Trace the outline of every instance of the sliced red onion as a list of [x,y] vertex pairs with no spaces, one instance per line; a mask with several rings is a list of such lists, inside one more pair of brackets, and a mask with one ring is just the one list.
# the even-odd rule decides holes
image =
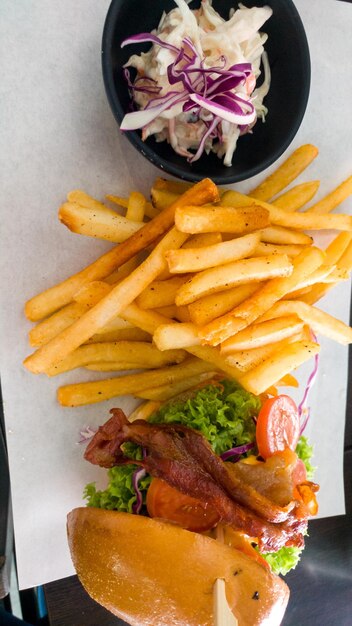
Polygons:
[[[307,405],[308,396],[314,384],[317,377],[318,370],[319,364],[319,356],[317,353],[314,358],[314,366],[312,371],[308,378],[305,390],[303,396],[302,400],[298,406],[298,412],[301,423],[300,432],[300,437],[305,429],[309,420],[310,414],[310,409]],[[311,336],[313,341],[317,343],[317,337],[311,329]]]
[[79,441],[77,443],[79,444],[86,443],[96,434],[97,430],[98,429],[94,429],[89,426],[86,427],[86,428],[79,431],[80,437],[81,437]]
[[179,53],[179,49],[171,44],[168,43],[162,40],[158,37],[150,33],[139,33],[141,34],[134,35],[127,38],[120,44],[122,48],[129,44],[150,42],[159,46],[170,50],[178,54]]
[[232,457],[238,457],[235,461],[235,462],[241,457],[239,456],[243,454],[254,448],[254,443],[249,443],[239,446],[235,447],[227,451],[220,455],[222,460],[225,461]]
[[227,121],[236,125],[243,124],[247,123],[248,124],[254,121],[256,117],[255,111],[246,114],[246,113],[239,114],[217,103],[216,101],[205,98],[203,96],[194,93],[189,96],[191,100],[203,108],[208,110],[215,115]]
[[136,502],[132,506],[132,512],[135,514],[139,514],[141,510],[143,503],[143,499],[142,494],[139,488],[139,481],[146,476],[146,472],[143,468],[139,468],[135,470],[132,476],[132,482],[133,488],[136,494]]

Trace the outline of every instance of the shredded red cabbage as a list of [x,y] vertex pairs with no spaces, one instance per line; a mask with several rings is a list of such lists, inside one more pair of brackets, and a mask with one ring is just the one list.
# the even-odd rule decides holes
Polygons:
[[142,494],[139,488],[139,481],[146,476],[146,472],[143,468],[139,468],[135,470],[132,476],[132,482],[133,488],[136,494],[136,502],[132,506],[132,512],[135,514],[139,514],[141,510],[143,503],[143,499]]
[[224,461],[229,460],[227,459],[232,458],[232,462],[237,462],[240,458],[241,455],[245,453],[254,448],[254,443],[248,443],[240,446],[235,447],[221,454],[221,459]]
[[[319,356],[317,353],[314,358],[314,366],[312,371],[307,381],[306,387],[304,392],[303,397],[298,407],[298,412],[301,423],[300,432],[300,436],[302,435],[306,427],[309,420],[310,414],[310,409],[307,405],[308,396],[315,382],[317,376],[319,364]],[[311,331],[313,341],[317,342],[317,338],[313,332]]]
[[[219,57],[218,65],[208,68],[204,67],[204,60],[199,54],[193,42],[187,37],[182,40],[182,44],[180,48],[167,43],[156,36],[149,33],[142,33],[128,38],[122,42],[121,47],[134,43],[150,42],[168,50],[175,55],[174,61],[167,67],[167,75],[170,86],[180,85],[181,90],[177,91],[171,90],[160,97],[161,88],[153,81],[144,77],[139,77],[132,83],[129,73],[126,67],[124,73],[132,99],[134,92],[139,91],[149,95],[150,99],[144,108],[126,114],[120,126],[121,131],[134,130],[145,127],[162,113],[182,103],[182,111],[190,114],[190,121],[197,121],[201,118],[206,126],[198,148],[194,155],[189,156],[189,161],[193,162],[199,159],[203,152],[208,138],[217,138],[222,141],[221,122],[225,121],[240,126],[242,134],[250,131],[256,120],[256,111],[250,99],[245,99],[244,94],[238,95],[234,91],[239,85],[244,84],[247,78],[252,73],[252,65],[248,63],[241,63],[233,65],[226,69],[226,59],[223,55]],[[203,117],[205,112],[209,115],[206,124]]]

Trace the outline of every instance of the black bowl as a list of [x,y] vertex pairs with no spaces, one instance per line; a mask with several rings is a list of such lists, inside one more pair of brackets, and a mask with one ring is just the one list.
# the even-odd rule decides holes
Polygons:
[[[142,141],[140,131],[128,131],[126,135],[130,142],[157,167],[177,177],[194,182],[210,176],[216,184],[229,184],[246,179],[259,173],[273,163],[287,148],[297,132],[303,118],[308,100],[310,84],[310,59],[308,45],[303,25],[292,0],[246,0],[246,7],[269,5],[273,10],[273,15],[264,25],[263,30],[269,36],[264,48],[268,54],[272,77],[271,88],[264,102],[269,111],[264,124],[258,119],[252,133],[240,137],[234,154],[232,166],[227,168],[215,154],[204,155],[193,164],[189,164],[185,158],[177,155],[167,142],[157,143],[152,136],[146,142]],[[169,11],[176,6],[173,0],[112,0],[105,23],[102,45],[102,63],[105,88],[112,111],[119,125],[129,108],[130,100],[127,85],[122,73],[122,68],[132,54],[148,50],[150,44],[129,45],[121,49],[120,44],[126,37],[143,32],[149,32],[157,26],[163,11]],[[214,0],[213,6],[223,17],[228,18],[229,9],[238,4],[231,0]],[[199,1],[193,0],[190,5],[192,9],[199,6]]]

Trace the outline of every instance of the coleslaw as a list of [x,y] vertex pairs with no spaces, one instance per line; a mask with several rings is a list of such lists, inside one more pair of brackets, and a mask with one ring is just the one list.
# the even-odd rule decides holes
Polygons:
[[[259,30],[272,14],[272,10],[269,6],[248,8],[240,4],[237,10],[231,9],[228,21],[223,19],[212,6],[212,0],[202,0],[199,10],[191,10],[185,0],[175,0],[176,8],[162,15],[158,28],[150,33],[143,33],[132,36],[122,42],[122,47],[137,43],[152,42],[149,52],[132,55],[123,68],[135,110],[125,115],[119,128],[124,131],[142,129],[142,140],[154,135],[157,142],[167,141],[175,151],[192,163],[198,160],[203,153],[214,152],[229,167],[240,136],[251,132],[258,118],[264,121],[268,110],[262,102],[270,89],[270,68],[264,45],[268,36]],[[256,85],[262,73],[261,64],[263,68],[263,79],[261,85]],[[130,68],[134,68],[136,75],[132,81]]]

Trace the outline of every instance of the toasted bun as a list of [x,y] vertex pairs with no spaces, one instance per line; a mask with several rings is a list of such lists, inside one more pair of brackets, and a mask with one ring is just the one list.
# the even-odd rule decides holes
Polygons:
[[184,530],[177,526],[141,516],[93,508],[77,508],[68,515],[68,538],[73,562],[81,582],[93,599],[133,626],[213,626],[213,586],[216,578],[225,579],[227,600],[240,626],[254,626],[265,623],[275,626],[280,624],[289,598],[289,589],[282,580],[242,553],[205,536]]

